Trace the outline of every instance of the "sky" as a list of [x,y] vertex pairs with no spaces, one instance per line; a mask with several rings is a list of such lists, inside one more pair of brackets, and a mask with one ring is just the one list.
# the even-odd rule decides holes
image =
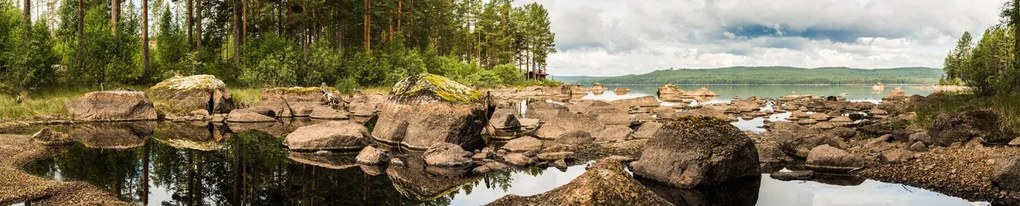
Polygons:
[[999,13],[1005,0],[784,0],[780,1],[760,0],[648,0],[632,1],[610,0],[516,0],[517,5],[536,2],[548,8],[558,52],[548,58],[548,73],[561,76],[610,76],[647,73],[656,70],[674,68],[713,68],[733,66],[789,66],[813,68],[842,66],[857,68],[928,67],[941,68],[946,55],[965,31],[971,32],[977,40],[985,29],[1000,22]]

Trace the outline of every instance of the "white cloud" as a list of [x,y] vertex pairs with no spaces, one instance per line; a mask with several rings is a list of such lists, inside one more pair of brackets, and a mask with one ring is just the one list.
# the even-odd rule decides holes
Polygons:
[[734,66],[777,65],[807,67],[843,66],[866,68],[913,66],[941,67],[944,56],[964,31],[969,31],[977,36],[986,28],[999,22],[998,11],[1005,0],[889,0],[885,1],[803,0],[768,1],[750,0],[652,0],[634,1],[607,0],[528,0],[515,2],[521,4],[537,1],[549,10],[559,52],[549,58],[549,72],[555,75],[585,75],[604,76],[642,73],[671,67],[704,68]]

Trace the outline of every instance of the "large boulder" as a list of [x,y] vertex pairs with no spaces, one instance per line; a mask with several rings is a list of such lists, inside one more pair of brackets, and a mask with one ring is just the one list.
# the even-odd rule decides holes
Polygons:
[[542,141],[536,138],[530,136],[526,136],[511,140],[502,146],[502,148],[511,152],[526,152],[535,151],[541,149],[543,145]]
[[347,121],[331,121],[302,127],[287,135],[284,144],[289,148],[293,150],[354,150],[364,148],[370,141],[370,134],[365,126]]
[[684,93],[678,86],[671,84],[668,84],[658,87],[657,95],[659,100],[663,101],[678,102],[683,101]]
[[231,94],[228,90],[225,83],[211,75],[193,75],[195,76],[174,77],[163,81],[149,88],[146,92],[153,101],[156,109],[161,113],[175,115],[185,115],[192,111],[199,109],[203,109],[209,111],[214,114],[219,113],[227,113],[235,107]]
[[592,87],[591,88],[592,93],[596,95],[602,95],[607,90],[602,83],[594,83]]
[[583,131],[592,134],[599,132],[605,127],[602,123],[598,121],[597,115],[591,114],[583,114],[563,113],[549,120],[536,131],[536,136],[545,139],[555,139],[566,133],[574,131]]
[[547,121],[556,117],[564,113],[569,113],[568,107],[558,104],[549,102],[541,101],[534,101],[527,103],[527,109],[525,112],[524,117],[532,119],[538,119],[543,121]]
[[987,110],[978,110],[965,112],[938,115],[933,123],[928,130],[928,134],[935,145],[948,146],[956,142],[965,142],[975,138],[982,138],[985,142],[994,143],[1006,143],[1010,140],[1005,138],[1001,131],[1001,122],[1000,117],[997,113]]
[[992,184],[996,187],[1002,189],[1013,191],[1020,191],[1020,157],[1012,157],[1000,162],[993,170],[991,178]]
[[885,96],[881,99],[884,101],[902,101],[906,99],[905,93],[903,89],[899,87],[897,87],[891,91]]
[[629,88],[623,87],[617,87],[614,89],[614,93],[617,95],[624,95],[628,94],[631,90]]
[[714,185],[741,178],[760,175],[759,161],[758,154],[753,141],[737,128],[720,119],[705,117],[685,117],[678,120],[666,122],[663,126],[646,144],[639,159],[631,164],[631,168],[635,175],[669,185],[674,187],[689,188],[706,185]]
[[608,159],[602,159],[593,164],[581,175],[567,184],[547,192],[531,196],[508,195],[496,200],[488,205],[673,205],[668,201],[663,199],[634,179],[625,169],[624,165],[619,162]]
[[428,166],[460,166],[469,165],[472,161],[471,157],[472,153],[464,150],[458,145],[450,143],[437,143],[423,153],[423,157]]
[[67,108],[76,120],[85,121],[124,121],[153,120],[157,120],[157,113],[152,102],[146,97],[144,92],[130,91],[101,91],[97,92],[91,92],[67,103]]
[[861,159],[841,149],[827,145],[823,145],[815,147],[811,150],[805,162],[806,167],[816,172],[825,173],[838,173],[849,172],[861,168]]
[[361,150],[355,159],[357,163],[361,164],[370,165],[376,165],[385,162],[387,159],[387,154],[385,150],[379,149],[372,146],[367,146]]
[[390,97],[383,106],[372,134],[377,140],[392,143],[398,143],[411,149],[424,150],[437,143],[451,143],[459,145],[463,148],[469,150],[477,149],[484,145],[480,134],[485,127],[487,107],[481,103],[481,94],[473,89],[441,76],[429,74],[417,74],[409,77],[397,83],[390,93]]

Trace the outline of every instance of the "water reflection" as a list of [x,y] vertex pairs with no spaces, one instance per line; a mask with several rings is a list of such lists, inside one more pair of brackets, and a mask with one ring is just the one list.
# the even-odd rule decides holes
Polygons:
[[[488,203],[507,194],[535,195],[568,183],[584,172],[584,165],[572,166],[563,171],[552,168],[529,168],[478,175],[470,175],[467,168],[438,168],[426,166],[418,154],[410,153],[398,157],[405,163],[401,166],[371,167],[354,164],[354,153],[298,153],[286,151],[281,145],[282,139],[265,131],[283,131],[289,123],[266,127],[233,133],[221,125],[197,125],[174,123],[161,123],[157,125],[109,125],[95,126],[81,125],[60,129],[73,131],[82,130],[100,134],[98,128],[113,128],[114,134],[124,134],[104,143],[77,144],[63,148],[60,155],[31,162],[24,167],[29,173],[58,180],[75,180],[84,181],[117,195],[120,199],[146,205],[285,205],[306,204],[329,205],[479,205]],[[875,196],[869,202],[887,204],[889,200],[921,204],[936,201],[942,205],[967,205],[967,201],[912,187],[843,177],[813,181],[781,182],[765,176],[725,187],[683,191],[651,185],[650,189],[677,203],[711,205],[837,205]],[[907,187],[910,193],[893,189]],[[140,145],[130,149],[120,145]],[[146,128],[155,128],[146,135]]]

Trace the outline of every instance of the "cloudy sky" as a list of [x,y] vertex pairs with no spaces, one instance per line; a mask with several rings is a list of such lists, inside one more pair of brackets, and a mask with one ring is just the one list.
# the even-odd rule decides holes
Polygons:
[[757,0],[647,0],[633,1],[611,0],[517,0],[515,4],[537,2],[544,5],[549,11],[558,52],[549,58],[549,72],[554,75],[608,76],[644,73],[659,69],[678,68],[711,68],[733,66],[770,66],[775,65],[805,67],[845,66],[859,68],[882,68],[912,66],[941,67],[945,55],[965,30],[979,37],[984,29],[999,22],[999,9],[1006,0],[785,0],[779,1]]

